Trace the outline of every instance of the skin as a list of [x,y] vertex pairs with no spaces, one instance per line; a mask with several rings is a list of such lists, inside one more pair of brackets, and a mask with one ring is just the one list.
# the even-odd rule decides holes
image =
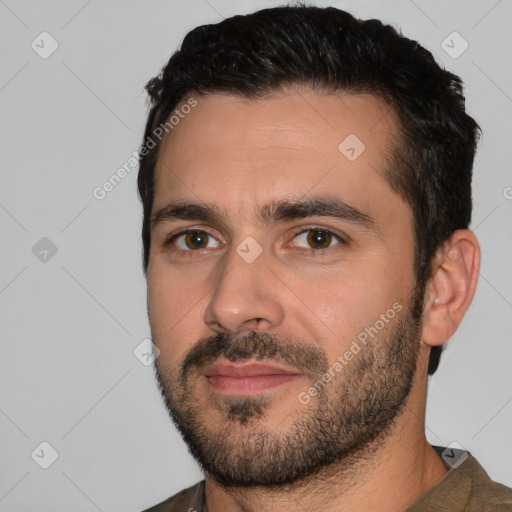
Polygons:
[[[397,140],[397,119],[388,105],[372,95],[328,95],[306,90],[290,89],[256,101],[220,94],[198,97],[198,104],[164,139],[156,169],[154,212],[174,201],[192,201],[216,206],[226,215],[223,224],[168,219],[153,229],[148,272],[148,307],[153,339],[161,352],[158,365],[175,372],[190,349],[201,339],[219,332],[236,333],[253,330],[299,339],[322,350],[330,364],[349,349],[351,341],[397,301],[405,306],[415,285],[413,215],[409,206],[392,190],[382,176],[386,156]],[[444,464],[424,438],[428,359],[431,347],[445,342],[456,330],[473,297],[477,280],[480,255],[477,239],[470,230],[458,230],[436,254],[435,271],[426,289],[419,351],[411,392],[387,437],[357,462],[333,472],[324,472],[283,492],[278,489],[221,487],[210,475],[206,475],[207,504],[210,512],[295,510],[352,511],[403,511],[447,473]],[[294,200],[310,196],[339,198],[373,218],[378,233],[368,232],[350,221],[318,216],[277,222],[271,226],[258,224],[255,212],[271,200]],[[286,429],[301,412],[296,396],[310,385],[299,379],[264,392],[272,404],[260,421],[271,431]],[[181,238],[179,245],[164,247],[165,238],[183,229],[192,227],[212,234],[208,248],[191,251]],[[296,231],[314,227],[323,228],[350,240],[345,246],[334,239],[328,249],[314,251]],[[204,414],[201,420],[213,432],[227,427],[221,412],[208,402],[212,390],[198,383],[198,399]],[[337,148],[349,134],[355,134],[367,147],[355,161],[349,161]],[[253,263],[246,263],[235,249],[250,236],[264,249]]]

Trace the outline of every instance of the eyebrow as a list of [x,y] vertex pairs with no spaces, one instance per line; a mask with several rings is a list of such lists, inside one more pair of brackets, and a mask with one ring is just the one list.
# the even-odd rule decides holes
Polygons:
[[[286,221],[314,216],[329,217],[345,221],[355,225],[365,231],[378,235],[378,230],[375,220],[365,213],[338,198],[326,197],[315,197],[293,201],[282,200],[269,202],[256,212],[257,224],[268,226],[279,221]],[[188,220],[223,225],[227,224],[226,217],[217,206],[187,201],[177,201],[169,204],[153,213],[151,221],[151,230],[155,229],[158,225],[167,221],[182,220]]]

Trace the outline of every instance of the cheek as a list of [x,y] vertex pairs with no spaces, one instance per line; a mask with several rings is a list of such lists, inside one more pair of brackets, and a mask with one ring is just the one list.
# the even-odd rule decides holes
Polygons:
[[205,294],[199,288],[199,283],[194,283],[194,279],[188,280],[177,272],[161,271],[154,267],[148,271],[148,305],[153,341],[161,351],[166,360],[180,361],[186,352],[204,333],[201,309],[204,305],[200,299]]
[[[295,312],[292,317],[308,331],[314,334],[315,340],[326,353],[329,360],[334,360],[345,352],[360,333],[380,322],[381,315],[385,315],[390,309],[393,317],[398,304],[405,308],[403,288],[404,283],[394,279],[378,265],[374,265],[372,270],[356,269],[349,271],[339,270],[336,274],[319,276],[312,280],[303,276],[294,280],[294,290],[306,307],[289,304],[288,313]],[[316,285],[312,286],[313,281]]]

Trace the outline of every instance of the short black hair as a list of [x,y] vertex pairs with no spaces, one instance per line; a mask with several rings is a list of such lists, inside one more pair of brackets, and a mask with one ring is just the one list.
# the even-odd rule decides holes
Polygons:
[[[415,271],[418,295],[422,298],[416,304],[422,311],[425,288],[434,270],[433,263],[436,252],[455,230],[468,228],[472,210],[471,184],[473,161],[480,130],[476,122],[466,113],[462,80],[438,65],[430,52],[392,27],[374,19],[360,20],[337,8],[299,5],[265,9],[248,15],[237,15],[215,24],[203,25],[191,30],[158,76],[150,80],[146,86],[150,102],[150,109],[139,159],[138,191],[143,205],[143,269],[147,273],[151,239],[151,219],[154,196],[154,174],[161,138],[149,147],[147,140],[154,140],[155,130],[166,123],[177,105],[192,93],[203,95],[220,92],[257,99],[290,86],[305,86],[315,91],[333,93],[369,93],[383,98],[398,115],[400,139],[393,151],[384,175],[391,188],[413,209],[415,236]],[[431,348],[428,373],[433,374],[438,367],[442,346]]]

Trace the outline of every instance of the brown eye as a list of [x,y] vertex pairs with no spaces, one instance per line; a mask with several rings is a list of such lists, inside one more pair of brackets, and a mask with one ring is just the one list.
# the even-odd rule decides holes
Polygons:
[[172,237],[167,245],[171,245],[180,250],[189,252],[204,249],[219,248],[219,243],[212,235],[205,231],[199,230],[187,230]]
[[310,230],[307,237],[307,241],[313,249],[323,249],[329,247],[331,243],[333,238],[331,233],[324,231],[314,230]]
[[189,249],[199,249],[207,247],[208,243],[208,236],[205,232],[196,231],[192,232],[186,234],[184,239],[185,243]]
[[300,232],[294,237],[295,241],[294,246],[306,249],[320,250],[327,249],[333,246],[343,244],[346,242],[339,236],[326,229],[314,228],[306,229]]

